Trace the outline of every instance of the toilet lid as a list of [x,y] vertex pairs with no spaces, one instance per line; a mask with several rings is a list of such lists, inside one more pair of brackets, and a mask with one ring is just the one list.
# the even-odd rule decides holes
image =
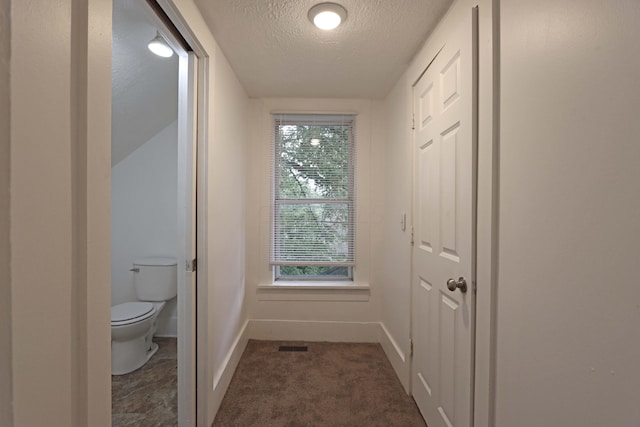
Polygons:
[[151,302],[127,302],[111,307],[111,323],[130,323],[143,320],[149,317],[153,314],[154,306]]

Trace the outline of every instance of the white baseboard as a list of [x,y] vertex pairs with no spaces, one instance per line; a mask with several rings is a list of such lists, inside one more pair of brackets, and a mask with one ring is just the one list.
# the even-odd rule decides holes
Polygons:
[[178,338],[177,334],[163,333],[156,333],[152,336],[155,338],[155,337],[162,338],[172,338],[176,339]]
[[379,341],[397,376],[401,382],[405,390],[409,395],[410,391],[410,359],[393,337],[383,323],[379,323],[380,327],[379,336]]
[[354,322],[332,321],[309,321],[287,320],[259,320],[253,319],[249,321],[248,334],[249,339],[294,341],[359,342],[379,342],[379,334],[380,324],[376,322]]
[[176,338],[178,335],[178,321],[177,316],[173,316],[167,317],[159,316],[158,319],[157,330],[154,336],[163,337],[167,337]]
[[249,320],[247,320],[241,329],[221,365],[218,370],[214,373],[213,386],[213,398],[211,402],[212,407],[209,412],[217,413],[218,409],[227,390],[240,359],[249,339],[248,334],[248,328]]

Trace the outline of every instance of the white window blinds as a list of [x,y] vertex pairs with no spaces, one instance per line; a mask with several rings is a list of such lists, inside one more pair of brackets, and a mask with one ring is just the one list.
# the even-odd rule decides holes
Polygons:
[[355,115],[274,114],[272,171],[273,183],[271,264],[278,265],[354,266],[355,259]]

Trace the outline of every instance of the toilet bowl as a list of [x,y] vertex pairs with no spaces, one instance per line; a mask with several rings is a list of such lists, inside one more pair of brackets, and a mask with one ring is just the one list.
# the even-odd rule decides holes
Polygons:
[[139,301],[122,303],[111,307],[111,349],[112,375],[121,375],[129,373],[143,366],[155,353],[159,346],[151,341],[157,329],[156,320],[168,300],[177,296],[177,281],[176,260],[172,258],[144,258],[133,263],[134,285]]
[[121,375],[129,373],[143,366],[155,353],[159,346],[151,341],[156,330],[156,319],[166,302],[128,302],[111,307],[112,362],[112,375]]

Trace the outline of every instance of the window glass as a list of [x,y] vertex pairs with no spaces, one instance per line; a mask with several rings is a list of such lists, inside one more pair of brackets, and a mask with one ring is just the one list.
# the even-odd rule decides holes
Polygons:
[[351,278],[351,271],[355,261],[354,241],[355,207],[355,189],[354,116],[336,115],[274,115],[273,153],[273,170],[272,239],[271,263],[276,267],[276,277],[280,279],[330,278]]

